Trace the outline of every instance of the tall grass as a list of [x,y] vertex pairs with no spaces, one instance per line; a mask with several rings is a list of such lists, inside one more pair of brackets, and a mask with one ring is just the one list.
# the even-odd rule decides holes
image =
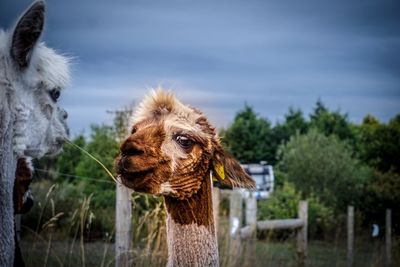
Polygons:
[[[134,209],[133,220],[133,235],[132,240],[133,244],[132,249],[130,254],[132,266],[165,266],[167,257],[166,233],[165,220],[165,213],[162,200],[158,201],[153,209],[147,210],[140,217],[137,213],[138,209]],[[148,200],[151,196],[144,195],[144,199]],[[135,207],[135,199],[134,202]]]
[[[91,239],[91,228],[96,219],[96,211],[91,208],[92,199],[94,194],[75,200],[75,207],[66,207],[58,198],[63,189],[55,185],[48,186],[47,194],[34,194],[43,198],[37,199],[39,210],[35,210],[39,217],[35,227],[23,225],[22,245],[24,258],[27,266],[63,266],[67,267],[78,266],[86,267],[91,266],[112,266],[115,261],[114,242],[115,236],[114,229],[104,233],[104,239]],[[134,216],[132,216],[132,249],[128,252],[130,260],[132,266],[164,266],[166,262],[167,249],[166,244],[165,213],[162,201],[151,196],[142,195],[132,198]],[[107,214],[114,217],[114,211],[110,210]],[[43,186],[36,187],[32,188],[42,190]],[[67,210],[65,212],[59,211],[63,209]],[[101,212],[102,216],[106,213]]]
[[[96,213],[91,207],[92,195],[87,196],[77,200],[78,205],[73,208],[73,212],[61,211],[67,208],[57,201],[60,188],[56,186],[48,186],[48,192],[42,194],[43,198],[37,200],[41,203],[39,213],[42,217],[38,219],[35,227],[23,227],[22,250],[27,267],[56,266],[108,267],[115,264],[114,230],[104,233],[104,237],[94,240],[90,238],[92,225],[97,220]],[[133,206],[132,233],[132,248],[128,253],[130,266],[165,266],[167,259],[167,253],[165,219],[165,213],[162,200],[149,196],[135,195],[132,199]],[[229,248],[229,226],[227,214],[220,216],[220,223],[218,229],[220,262],[222,267],[235,266],[245,267],[250,266],[259,266],[282,267],[296,266],[296,260],[295,239],[290,235],[284,240],[278,240],[268,234],[262,235],[263,239],[256,240],[254,244],[242,242],[240,249],[233,255]],[[308,267],[337,266],[346,266],[346,245],[345,240],[337,240],[333,242],[310,241],[307,262]],[[384,250],[382,241],[358,237],[356,241],[354,267],[377,267],[383,265]],[[399,255],[393,253],[393,266],[399,263]],[[393,243],[394,252],[400,247],[396,238]],[[237,263],[232,262],[233,257],[237,257]],[[253,251],[250,246],[256,246]],[[113,212],[108,216],[114,216]]]

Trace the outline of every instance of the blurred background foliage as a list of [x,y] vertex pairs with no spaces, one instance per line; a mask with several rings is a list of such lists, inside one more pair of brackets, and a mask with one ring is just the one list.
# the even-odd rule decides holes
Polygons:
[[[220,134],[227,149],[243,163],[258,163],[263,160],[273,165],[276,173],[275,191],[270,199],[258,202],[259,208],[258,217],[262,219],[289,218],[296,216],[298,201],[305,199],[309,201],[310,238],[319,239],[332,239],[344,233],[346,209],[347,205],[354,205],[357,212],[358,227],[369,233],[374,222],[384,227],[384,214],[386,207],[393,210],[393,230],[395,235],[399,235],[400,193],[400,113],[385,124],[371,115],[366,115],[360,124],[350,122],[346,113],[330,110],[318,99],[312,112],[307,118],[300,109],[289,108],[283,120],[273,124],[266,118],[260,117],[249,104],[239,110],[230,126],[225,129],[220,129]],[[90,229],[84,232],[86,240],[105,238],[105,234],[113,233],[115,220],[115,184],[95,162],[70,145],[66,144],[63,153],[56,158],[44,158],[35,163],[36,171],[33,186],[36,204],[33,210],[22,218],[22,224],[29,228],[40,232],[44,225],[54,214],[43,207],[50,204],[45,200],[50,188],[54,186],[51,197],[56,212],[64,213],[58,218],[56,226],[60,229],[59,234],[72,235],[69,230],[71,218],[87,197],[91,196],[90,207],[93,214]],[[89,135],[82,134],[74,137],[71,141],[93,154],[111,170],[120,143],[127,135],[127,127],[131,109],[127,108],[113,113],[115,118],[113,125],[92,125]],[[135,214],[140,218],[147,210],[162,206],[162,198],[134,194]]]

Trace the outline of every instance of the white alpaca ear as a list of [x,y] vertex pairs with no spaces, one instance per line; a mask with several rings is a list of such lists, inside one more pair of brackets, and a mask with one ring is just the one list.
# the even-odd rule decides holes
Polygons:
[[44,1],[35,1],[27,11],[23,15],[18,22],[15,28],[13,33],[10,53],[12,58],[21,70],[23,70],[28,67],[31,58],[32,52],[43,30],[44,24],[45,9],[45,5]]

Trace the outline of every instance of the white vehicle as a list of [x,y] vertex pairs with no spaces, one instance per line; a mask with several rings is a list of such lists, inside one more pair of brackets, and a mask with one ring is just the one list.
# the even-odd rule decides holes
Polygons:
[[274,185],[274,174],[272,165],[267,165],[266,162],[262,162],[259,164],[243,164],[241,165],[248,174],[255,180],[256,184],[256,190],[252,191],[246,190],[241,190],[244,198],[249,197],[251,193],[257,200],[262,199],[267,199],[273,191]]

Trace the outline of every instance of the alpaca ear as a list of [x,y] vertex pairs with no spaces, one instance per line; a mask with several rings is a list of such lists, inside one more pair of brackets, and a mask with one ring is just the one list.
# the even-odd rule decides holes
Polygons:
[[255,182],[245,171],[241,166],[239,162],[231,155],[220,146],[214,153],[214,157],[212,161],[212,167],[213,179],[217,186],[223,188],[227,188],[232,189],[236,187],[240,187],[244,188],[255,189]]
[[21,70],[23,70],[28,67],[31,58],[32,52],[43,30],[44,24],[45,9],[45,5],[44,1],[35,1],[31,6],[22,16],[18,22],[14,30],[12,38],[11,49],[10,53],[12,58]]

